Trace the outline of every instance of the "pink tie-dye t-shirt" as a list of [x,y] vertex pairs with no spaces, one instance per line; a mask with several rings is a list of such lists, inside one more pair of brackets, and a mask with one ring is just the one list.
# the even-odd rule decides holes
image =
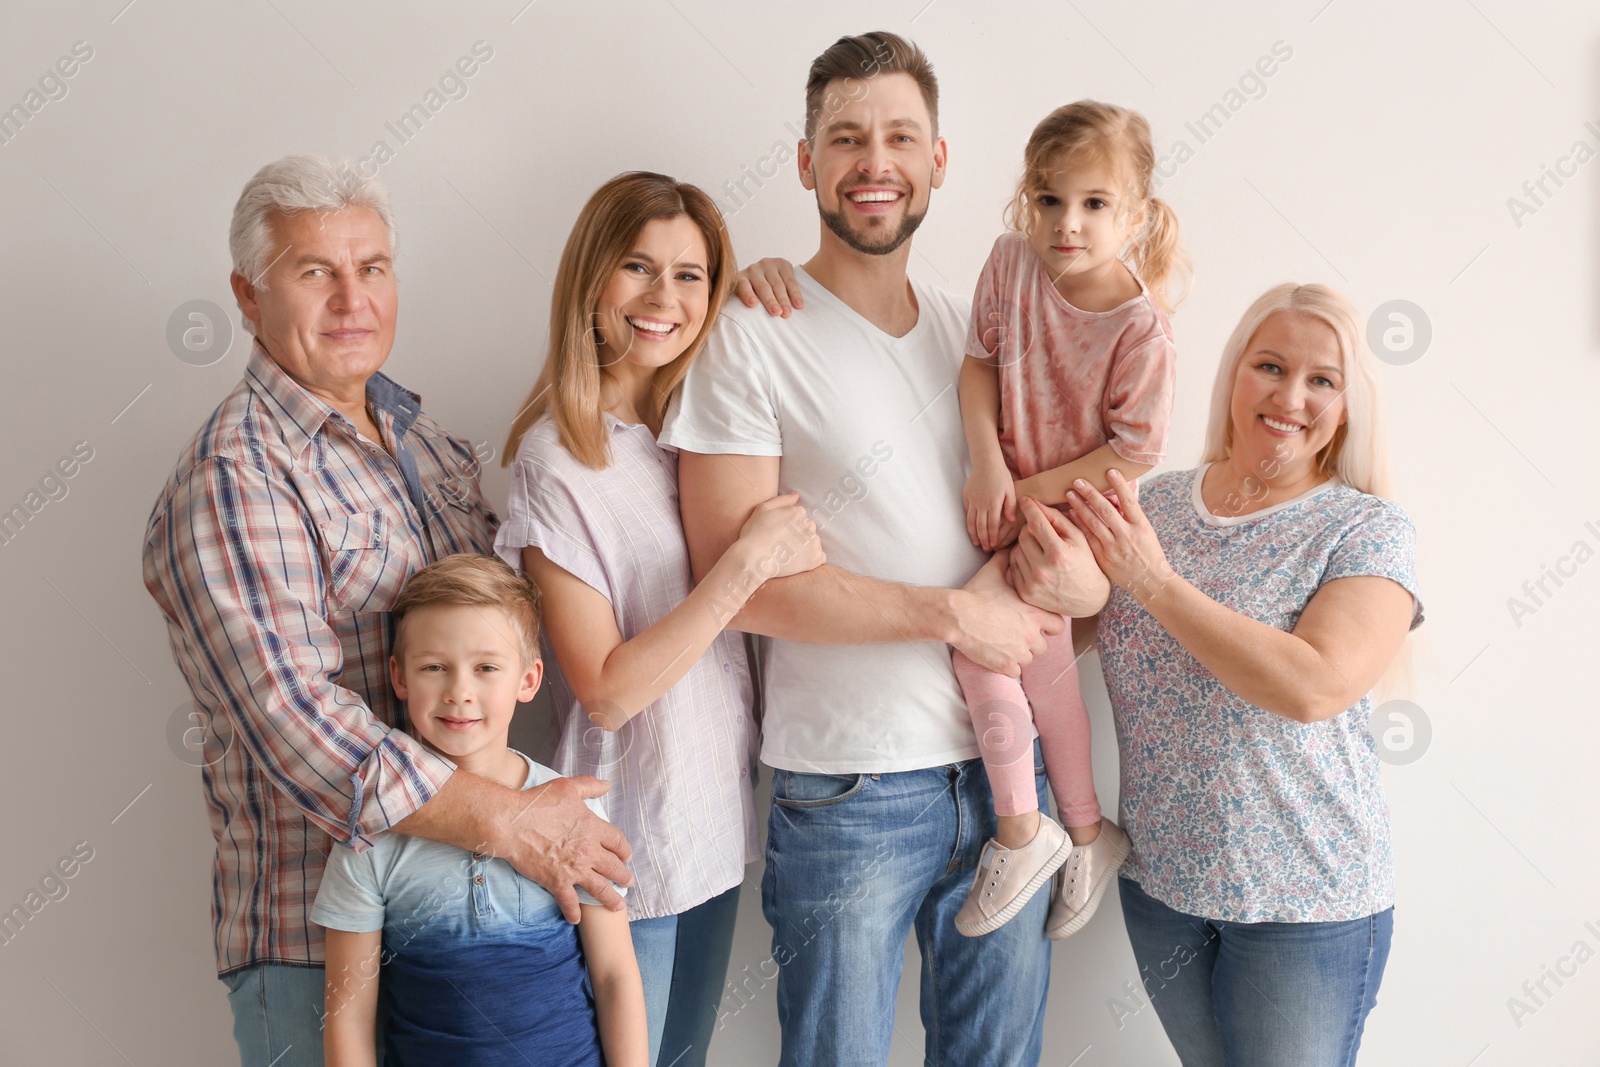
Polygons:
[[1041,260],[1021,233],[1009,232],[998,238],[977,283],[965,354],[998,364],[1001,400],[999,445],[1015,477],[1023,478],[1069,463],[1108,443],[1124,459],[1154,466],[1164,458],[1175,384],[1175,351],[1169,321],[1140,281],[1140,295],[1107,312],[1090,312],[1073,307],[1055,289]]

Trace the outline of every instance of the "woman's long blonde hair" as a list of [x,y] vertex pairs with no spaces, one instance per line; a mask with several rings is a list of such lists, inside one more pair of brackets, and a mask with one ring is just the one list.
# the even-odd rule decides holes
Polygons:
[[1224,460],[1231,454],[1233,439],[1231,404],[1237,369],[1254,335],[1272,314],[1294,310],[1314,317],[1333,329],[1341,353],[1345,384],[1345,421],[1315,458],[1320,469],[1361,492],[1392,499],[1394,491],[1376,359],[1368,346],[1357,310],[1343,294],[1325,285],[1284,283],[1267,290],[1244,313],[1224,347],[1213,389],[1203,460],[1208,463]]
[[1171,298],[1172,284],[1181,279],[1186,288],[1193,271],[1181,245],[1176,214],[1168,203],[1152,194],[1155,157],[1148,121],[1137,112],[1111,104],[1084,100],[1057,108],[1036,125],[1025,148],[1023,176],[1005,214],[1008,226],[1031,237],[1038,216],[1032,200],[1045,190],[1054,173],[1086,166],[1104,165],[1124,186],[1127,200],[1122,211],[1146,210],[1143,227],[1132,239],[1126,260],[1161,308],[1169,313],[1178,301]]
[[618,175],[600,186],[585,204],[566,242],[554,282],[546,363],[513,422],[502,456],[502,467],[514,461],[523,435],[547,411],[552,411],[562,445],[587,466],[599,470],[609,465],[610,453],[602,403],[602,362],[594,314],[603,292],[645,225],[652,220],[687,216],[698,226],[707,247],[710,300],[702,329],[680,356],[655,371],[647,409],[641,413],[652,426],[659,425],[671,396],[700,351],[731,290],[736,268],[731,240],[715,202],[700,188],[657,173],[638,171]]

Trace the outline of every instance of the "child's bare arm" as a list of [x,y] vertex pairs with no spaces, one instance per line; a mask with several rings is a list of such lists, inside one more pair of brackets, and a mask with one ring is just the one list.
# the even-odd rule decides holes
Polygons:
[[625,914],[587,904],[582,906],[579,934],[593,991],[604,1061],[610,1067],[648,1067],[648,1031],[642,983]]
[[326,1067],[376,1067],[375,1033],[382,931],[352,932],[327,929],[326,939],[324,1046]]
[[998,369],[987,360],[966,356],[960,372],[958,392],[963,426],[971,463],[971,471],[963,494],[969,537],[975,545],[990,551],[999,546],[1001,526],[1015,522],[1017,493],[999,443],[1000,391]]
[[1152,469],[1151,465],[1128,461],[1117,454],[1109,443],[1071,462],[1016,482],[1018,497],[1031,497],[1041,503],[1055,505],[1065,502],[1067,492],[1078,478],[1087,481],[1103,494],[1111,491],[1107,472],[1116,468],[1130,483]]

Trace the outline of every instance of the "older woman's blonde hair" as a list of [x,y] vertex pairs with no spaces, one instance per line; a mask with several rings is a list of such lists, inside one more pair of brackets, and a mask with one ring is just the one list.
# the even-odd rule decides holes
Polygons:
[[1231,404],[1237,369],[1258,329],[1274,314],[1288,310],[1308,314],[1329,326],[1334,331],[1342,359],[1346,420],[1315,458],[1320,469],[1359,491],[1391,499],[1394,494],[1376,360],[1369,347],[1355,306],[1341,293],[1325,285],[1284,283],[1267,290],[1247,308],[1225,345],[1214,384],[1203,461],[1209,463],[1225,460],[1231,454],[1233,439]]

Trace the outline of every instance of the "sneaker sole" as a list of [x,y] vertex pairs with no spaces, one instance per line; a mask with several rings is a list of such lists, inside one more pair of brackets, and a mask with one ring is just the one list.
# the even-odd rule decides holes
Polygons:
[[1106,890],[1112,883],[1131,851],[1131,843],[1125,836],[1123,845],[1108,864],[1104,877],[1092,891],[1084,908],[1067,921],[1053,928],[1047,928],[1047,936],[1052,940],[1062,940],[1081,929],[1092,918]]
[[1011,902],[994,915],[975,923],[954,922],[958,933],[970,937],[980,936],[994,931],[1016,916],[1038,891],[1069,858],[1074,846],[1069,837],[1064,837],[1063,842],[1058,850],[1023,888]]

